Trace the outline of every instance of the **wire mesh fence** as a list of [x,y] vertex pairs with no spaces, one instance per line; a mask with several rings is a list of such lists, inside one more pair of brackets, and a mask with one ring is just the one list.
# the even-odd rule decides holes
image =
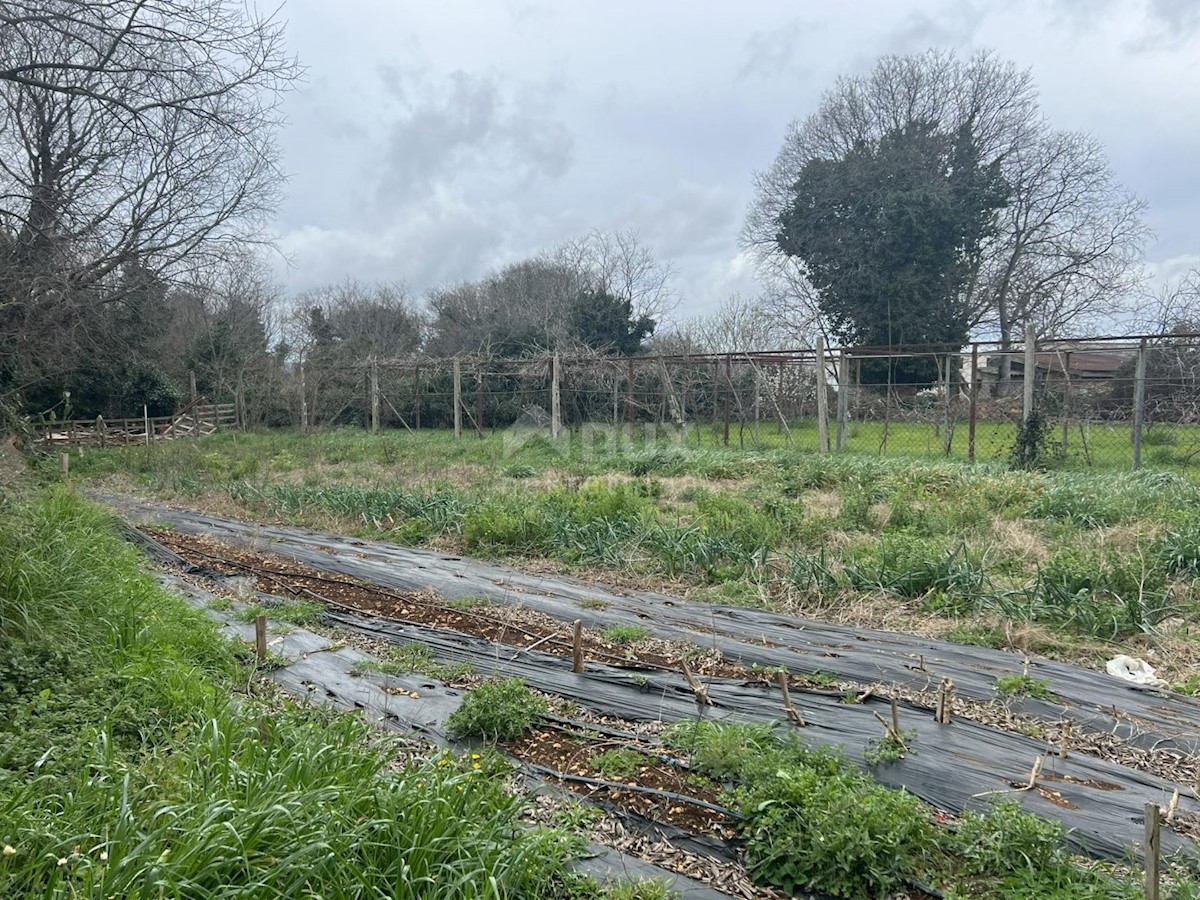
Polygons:
[[517,358],[466,356],[452,358],[370,359],[349,364],[299,367],[299,424],[306,429],[350,424],[373,429],[452,429],[465,438],[503,430],[544,431],[552,437],[600,428],[705,446],[791,447],[819,452],[994,460],[1093,468],[1200,467],[1200,334],[1165,335],[971,344],[964,347],[815,347],[790,350],[611,357],[596,353],[567,353]]

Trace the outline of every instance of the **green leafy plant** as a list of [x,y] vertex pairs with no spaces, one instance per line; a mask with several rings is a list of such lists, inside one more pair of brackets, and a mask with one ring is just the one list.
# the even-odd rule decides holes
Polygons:
[[447,720],[447,728],[456,738],[477,737],[500,742],[508,742],[528,734],[549,708],[546,700],[532,693],[520,679],[486,682],[467,692],[460,706]]
[[902,730],[899,738],[890,732],[882,737],[870,739],[864,749],[863,757],[869,767],[875,767],[884,763],[897,761],[911,755],[916,755],[915,741],[917,736],[916,729]]
[[1010,459],[1013,466],[1020,469],[1034,469],[1046,466],[1055,453],[1052,437],[1053,421],[1036,406],[1019,424],[1014,443],[1010,452]]
[[613,625],[604,629],[601,633],[601,637],[607,642],[625,645],[636,643],[645,639],[649,636],[649,632],[643,627],[635,625]]
[[591,763],[596,770],[607,777],[623,777],[628,778],[633,776],[650,762],[645,755],[637,751],[629,749],[614,749],[602,753],[592,758]]
[[1050,690],[1048,681],[1044,679],[1038,679],[1026,674],[1016,674],[996,677],[995,689],[998,696],[1004,698],[1011,698],[1030,697],[1050,701],[1058,700],[1057,696]]

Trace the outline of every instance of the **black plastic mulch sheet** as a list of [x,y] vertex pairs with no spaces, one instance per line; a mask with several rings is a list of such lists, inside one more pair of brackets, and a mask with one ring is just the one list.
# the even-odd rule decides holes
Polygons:
[[[997,675],[1021,673],[1024,663],[1020,655],[900,634],[836,626],[761,611],[693,603],[653,593],[619,593],[571,578],[526,574],[504,566],[296,528],[252,524],[123,498],[100,497],[132,518],[267,551],[326,572],[343,574],[400,591],[433,590],[445,598],[477,596],[528,607],[566,621],[580,618],[589,629],[636,623],[654,635],[716,647],[729,659],[799,672],[827,672],[849,681],[896,683],[924,690],[952,677],[959,695],[990,700]],[[959,719],[948,725],[937,725],[930,711],[901,704],[900,727],[916,730],[915,753],[872,770],[881,782],[908,790],[937,807],[953,812],[983,808],[992,797],[1016,797],[1032,812],[1065,822],[1078,849],[1098,857],[1119,858],[1140,854],[1144,803],[1167,804],[1176,785],[1133,769],[1074,753],[1064,760],[1048,753],[1035,791],[1020,791],[1036,759],[1049,751],[1044,742]],[[536,651],[520,651],[466,635],[333,611],[330,621],[396,642],[423,641],[445,662],[469,661],[481,672],[522,677],[535,688],[572,699],[597,713],[633,720],[674,721],[702,717],[740,721],[778,721],[783,717],[778,690],[724,679],[705,679],[714,707],[700,707],[681,676],[589,663],[583,676],[571,673],[569,660]],[[1200,744],[1200,703],[1191,698],[1129,686],[1102,673],[1037,658],[1030,661],[1030,675],[1045,679],[1063,704],[1026,700],[1013,708],[1052,720],[1066,717],[1086,727],[1112,731],[1141,746],[1167,747],[1191,755]],[[839,693],[795,690],[793,698],[809,725],[798,732],[806,742],[843,746],[848,757],[861,763],[866,742],[884,733],[873,713],[891,714],[882,699],[847,705]],[[1197,852],[1194,841],[1164,829],[1163,851]],[[1200,813],[1189,787],[1181,790],[1180,812]],[[584,600],[603,600],[605,609],[581,608]],[[925,671],[915,671],[922,655]]]

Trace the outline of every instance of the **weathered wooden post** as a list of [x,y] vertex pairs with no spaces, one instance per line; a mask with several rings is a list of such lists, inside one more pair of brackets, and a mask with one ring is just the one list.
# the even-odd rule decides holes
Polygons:
[[970,368],[968,442],[968,459],[973,463],[976,458],[976,433],[979,384],[978,345],[973,343],[972,348]]
[[826,454],[830,452],[829,426],[828,415],[827,376],[825,368],[825,344],[823,335],[818,335],[816,340],[817,386],[817,407],[819,452]]
[[1064,457],[1068,449],[1072,392],[1071,365],[1072,351],[1068,350],[1063,355],[1063,370],[1064,386],[1061,447]]
[[1146,803],[1144,809],[1145,846],[1144,883],[1144,900],[1160,900],[1160,869],[1161,835],[1160,812],[1158,805],[1153,803]]
[[561,431],[560,383],[560,357],[556,351],[551,360],[551,435],[553,439],[557,439]]
[[309,429],[309,413],[306,387],[305,370],[303,361],[301,360],[298,365],[298,370],[300,393],[300,408],[301,420],[300,425],[302,433],[307,433]]
[[630,434],[632,438],[632,428],[634,417],[633,393],[635,376],[634,369],[634,362],[631,356],[627,361],[627,376],[626,389],[625,412],[627,424],[630,426]]
[[476,373],[476,404],[475,427],[478,439],[484,439],[484,434],[483,428],[484,422],[484,380],[486,373],[481,371]]
[[198,395],[195,371],[191,370],[189,373],[190,405],[194,408],[198,399]]
[[1033,323],[1027,323],[1025,331],[1024,364],[1023,383],[1023,404],[1022,423],[1027,425],[1034,411],[1034,391],[1036,375],[1036,338]]
[[462,402],[461,379],[461,361],[456,357],[453,362],[453,412],[454,432],[456,440],[461,440],[463,431],[462,426]]
[[267,639],[266,616],[261,614],[255,618],[255,648],[256,662],[260,665],[266,662],[267,655]]
[[722,417],[723,419],[723,444],[728,446],[729,442],[730,419],[731,409],[731,396],[733,389],[731,368],[732,364],[731,359],[731,354],[726,354],[725,359],[725,386]]
[[838,453],[844,452],[846,448],[848,425],[849,381],[849,359],[844,350],[839,353],[837,381],[838,379],[836,449]]
[[1133,470],[1141,468],[1141,462],[1145,408],[1145,390],[1147,359],[1147,338],[1142,338],[1139,345],[1135,371],[1133,406]]
[[151,442],[151,435],[149,418],[148,413],[148,405],[143,405],[143,419],[145,435],[145,443],[148,447]]
[[421,380],[421,370],[419,365],[414,368],[415,386],[415,411],[414,415],[415,423],[415,430],[420,431],[421,427],[421,391],[422,387]]
[[372,357],[370,365],[370,430],[372,434],[377,433],[379,429],[380,419],[380,404],[379,371],[377,359]]
[[584,669],[584,653],[582,639],[582,625],[581,620],[574,620],[573,625],[573,672],[577,674],[583,673]]

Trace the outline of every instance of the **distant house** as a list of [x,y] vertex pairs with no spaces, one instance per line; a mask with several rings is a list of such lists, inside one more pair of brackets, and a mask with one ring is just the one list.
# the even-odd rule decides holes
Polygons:
[[[1036,352],[1037,377],[1042,380],[1068,378],[1078,386],[1111,381],[1134,360],[1137,351],[1130,349],[1090,348]],[[980,396],[991,396],[1000,380],[1002,354],[980,354],[979,366]],[[1023,354],[1010,354],[1009,382],[1021,382],[1024,378],[1025,364]]]

